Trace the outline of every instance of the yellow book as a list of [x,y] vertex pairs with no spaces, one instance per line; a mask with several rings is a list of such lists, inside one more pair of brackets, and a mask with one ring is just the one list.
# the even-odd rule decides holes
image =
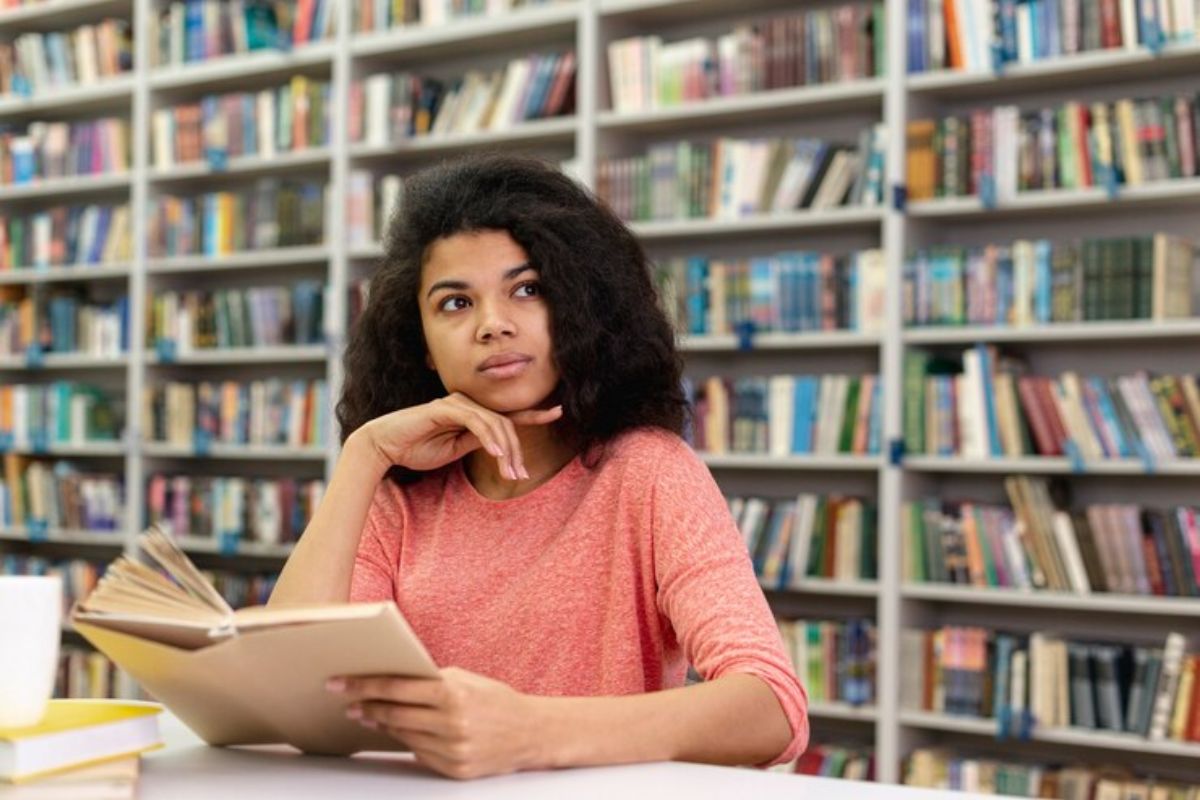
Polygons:
[[38,724],[20,728],[0,728],[0,781],[21,782],[83,766],[135,755],[160,747],[162,742],[158,726],[158,715],[163,707],[155,703],[109,700],[56,699],[50,701],[46,714]]

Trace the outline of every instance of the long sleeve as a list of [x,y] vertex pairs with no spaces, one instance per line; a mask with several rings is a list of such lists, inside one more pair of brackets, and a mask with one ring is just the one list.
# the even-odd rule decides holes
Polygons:
[[806,693],[796,676],[770,610],[755,577],[750,556],[719,489],[703,463],[682,440],[676,440],[675,453],[660,464],[655,479],[653,501],[653,546],[659,610],[669,619],[686,657],[706,681],[731,673],[754,674],[766,682],[775,693],[792,729],[792,742],[772,763],[785,763],[797,757],[807,746],[809,731]]

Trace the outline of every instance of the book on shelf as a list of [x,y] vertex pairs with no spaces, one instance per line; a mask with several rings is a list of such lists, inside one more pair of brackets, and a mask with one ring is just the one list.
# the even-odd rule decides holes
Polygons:
[[1161,231],[1139,236],[1091,238],[1067,242],[1019,239],[1009,244],[990,244],[980,247],[942,245],[910,252],[904,267],[903,321],[909,326],[965,325],[1005,325],[1013,327],[1106,320],[1166,320],[1200,318],[1200,263],[1193,240]]
[[347,189],[347,237],[351,247],[373,247],[380,242],[393,214],[399,207],[402,197],[403,186],[401,177],[393,174],[377,176],[367,170],[355,169],[350,172]]
[[876,643],[877,632],[874,621],[867,619],[844,620],[778,620],[777,624],[796,671],[806,689],[809,701],[819,703],[843,703],[853,706],[870,706],[875,703]]
[[330,422],[327,386],[325,380],[287,380],[273,378],[248,382],[231,381],[190,383],[171,381],[146,387],[143,391],[142,421],[148,440],[192,448],[202,456],[212,444],[237,445],[281,445],[293,447],[321,447],[327,440]]
[[944,501],[934,498],[903,504],[901,520],[905,580],[1024,590],[1041,589],[1077,594],[1108,593],[1162,597],[1200,597],[1200,509],[1184,505],[1162,509],[1115,503],[1093,504],[1074,511],[1064,502],[1065,486],[1041,479],[1017,476],[1004,480],[1012,507],[981,503]]
[[315,245],[323,242],[328,186],[320,182],[270,178],[262,178],[249,186],[233,190],[186,196],[158,195],[149,208],[148,247],[150,258],[190,255],[216,256],[269,248]]
[[132,261],[131,223],[128,205],[88,205],[59,206],[34,212],[0,214],[0,273],[33,271],[52,267],[125,263]]
[[1020,762],[956,754],[948,748],[919,747],[905,758],[902,783],[909,786],[931,789],[945,789],[1023,797],[1050,797],[1068,800],[1195,800],[1200,794],[1200,784],[1167,780],[1153,774],[1137,775],[1133,770],[1108,763],[1062,765]]
[[206,95],[197,101],[156,109],[151,116],[153,167],[166,170],[178,165],[205,162],[216,172],[223,169],[228,158],[252,156],[271,158],[279,154],[329,146],[330,139],[331,83],[297,74],[280,86],[253,91]]
[[0,95],[28,97],[75,85],[87,86],[133,70],[133,42],[130,21],[111,18],[94,24],[88,24],[66,31],[32,32],[19,34],[10,41],[0,42]]
[[874,503],[859,498],[836,495],[826,496],[804,492],[793,499],[776,501],[760,497],[727,497],[731,514],[746,543],[760,585],[766,590],[786,590],[803,589],[807,579],[852,582],[876,580],[878,574],[877,529],[877,510]]
[[5,768],[0,774],[0,781],[21,783],[86,765],[135,756],[162,745],[157,716],[162,710],[158,704],[96,699],[55,699],[50,701],[44,716],[39,723],[25,727],[0,729],[0,762]]
[[1015,200],[1021,192],[1101,187],[1114,194],[1121,187],[1197,177],[1200,147],[1200,95],[1179,93],[1087,103],[1076,101],[1034,109],[1005,105],[937,119],[913,119],[907,125],[907,195],[910,200],[978,196],[985,205]]
[[1013,356],[1000,356],[994,347],[977,344],[963,352],[961,361],[940,358],[914,348],[905,353],[904,435],[906,453],[971,458],[990,458],[1030,456],[1069,457],[1077,468],[1106,459],[1138,459],[1148,469],[1161,462],[1200,456],[1200,376],[1145,373],[1112,377],[1090,376],[1068,371],[1055,378],[1028,374],[1024,362]]
[[110,117],[100,119],[70,122],[30,122],[0,130],[0,185],[29,185],[40,181],[68,177],[109,175],[127,172],[131,167],[129,123],[124,118]]
[[0,452],[15,450],[43,451],[53,445],[69,446],[97,442],[114,442],[120,439],[121,424],[118,402],[100,387],[66,380],[59,380],[44,384],[13,384],[0,386]]
[[729,31],[713,37],[695,36],[667,42],[659,35],[643,35],[611,40],[606,47],[611,107],[618,113],[640,112],[714,98],[738,96],[783,88],[858,80],[883,75],[885,28],[884,6],[881,2],[837,5],[833,7],[759,17],[738,23]]
[[736,453],[784,457],[792,455],[871,455],[879,452],[883,385],[876,374],[861,375],[782,375],[731,379],[713,376],[699,382],[685,377],[684,388],[693,410],[684,438],[698,450],[716,455]]
[[237,543],[246,542],[276,545],[296,542],[307,525],[325,492],[324,480],[313,480],[167,475],[157,474],[149,479],[146,492],[147,514],[149,521],[175,536],[206,538],[218,543],[224,551],[236,550]]
[[1194,679],[1200,655],[1189,651],[1188,639],[1179,632],[1169,632],[1162,647],[1115,644],[1063,638],[1043,630],[1020,635],[978,627],[945,626],[936,630],[903,630],[901,649],[906,673],[901,685],[901,708],[996,721],[998,737],[1027,738],[1038,730],[1071,728],[1129,734],[1154,741],[1200,741],[1200,696]]
[[97,538],[117,536],[123,524],[124,514],[124,497],[121,477],[115,474],[80,470],[67,461],[48,463],[9,452],[0,456],[4,468],[0,475],[0,526],[25,526],[30,528],[30,538],[35,538],[30,523],[42,526],[41,532],[61,529],[96,532]]
[[388,30],[395,27],[441,25],[456,20],[485,17],[492,18],[502,16],[516,10],[562,4],[564,0],[472,0],[468,2],[453,2],[449,0],[348,0],[351,4],[352,30],[357,33]]
[[[437,680],[437,667],[393,603],[244,608],[234,611],[167,535],[153,526],[138,540],[142,550],[159,569],[122,557],[111,565],[95,591],[73,609],[71,619],[77,630],[211,745],[286,743],[306,752],[332,755],[367,750],[395,750],[404,746],[395,738],[363,728],[345,717],[345,701],[324,690],[327,679],[348,674],[393,674]],[[270,681],[247,681],[251,675],[271,675]]]
[[768,256],[734,259],[716,259],[701,255],[667,258],[656,266],[655,275],[662,302],[678,333],[693,335],[729,335],[746,331],[749,325],[753,333],[786,333],[835,330],[878,333],[883,325],[886,280],[885,261],[882,250],[872,249],[846,254],[810,251],[787,251]]
[[319,281],[301,280],[289,286],[255,287],[241,289],[174,291],[155,292],[146,300],[149,311],[148,343],[172,342],[171,348],[158,347],[160,357],[183,356],[200,350],[320,344],[324,338],[325,287]]
[[289,47],[333,38],[337,9],[334,0],[228,0],[222,3],[215,0],[177,0],[152,11],[149,17],[150,62],[152,67],[175,66],[232,55],[240,55],[262,50],[286,51]]
[[451,80],[407,72],[379,73],[351,83],[348,118],[350,141],[376,146],[393,145],[416,137],[437,136],[506,130],[525,121],[570,115],[574,110],[576,60],[574,50],[561,53],[537,53],[510,61],[505,68],[488,71],[475,69]]
[[1002,70],[1007,65],[1028,64],[1096,51],[1143,52],[1149,57],[1171,43],[1189,43],[1200,35],[1194,0],[1166,0],[1160,3],[1146,3],[1135,0],[1049,0],[1021,3],[1016,0],[911,0],[907,5],[906,27],[907,65],[910,73],[948,69],[982,73]]
[[89,299],[87,289],[72,290],[57,288],[52,290],[39,286],[29,288],[0,285],[0,355],[24,355],[35,363],[42,353],[68,353],[97,356],[118,356],[128,351],[128,323],[130,310],[127,297],[122,296],[111,302],[99,302]]
[[812,138],[766,138],[744,139],[723,136],[707,142],[664,142],[651,145],[645,155],[603,159],[597,167],[597,192],[624,221],[693,219],[734,219],[757,215],[780,214],[800,210],[827,210],[839,207],[873,208],[881,206],[885,131],[881,123],[863,129],[856,144],[828,142]]
[[804,753],[792,762],[773,766],[770,771],[863,781],[875,781],[875,756],[872,748],[859,745],[846,745],[810,742]]

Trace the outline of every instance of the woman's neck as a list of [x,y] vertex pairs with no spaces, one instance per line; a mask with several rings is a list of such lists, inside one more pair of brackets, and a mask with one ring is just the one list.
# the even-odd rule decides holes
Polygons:
[[549,426],[522,426],[516,428],[524,465],[529,478],[514,481],[501,475],[498,459],[479,448],[465,457],[464,466],[467,477],[476,490],[486,498],[494,500],[510,499],[528,493],[552,478],[575,457],[576,452],[556,435]]

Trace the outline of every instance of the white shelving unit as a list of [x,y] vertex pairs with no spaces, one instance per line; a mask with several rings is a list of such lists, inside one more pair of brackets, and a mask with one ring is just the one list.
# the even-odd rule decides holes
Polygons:
[[[598,160],[635,151],[651,139],[819,129],[825,124],[882,120],[887,125],[886,195],[904,184],[906,121],[998,102],[1057,102],[1081,91],[1100,98],[1136,94],[1159,80],[1181,80],[1200,71],[1200,45],[1170,46],[1162,52],[1096,52],[991,74],[906,74],[905,0],[887,0],[886,78],[784,90],[634,114],[607,111],[606,43],[638,31],[677,39],[752,15],[793,10],[782,0],[577,0],[490,19],[363,35],[350,34],[348,6],[338,6],[338,35],[331,41],[177,67],[150,69],[147,37],[135,37],[135,70],[128,75],[32,98],[0,98],[0,120],[128,113],[133,131],[133,169],[126,175],[0,188],[0,207],[56,204],[94,197],[126,197],[134,209],[133,264],[0,273],[0,284],[124,281],[131,299],[131,352],[117,359],[50,355],[37,367],[18,357],[0,359],[2,380],[34,380],[83,372],[81,379],[124,375],[127,433],[123,442],[62,449],[50,453],[123,462],[130,520],[126,531],[114,539],[77,531],[49,531],[55,546],[131,546],[144,509],[145,478],[156,472],[213,470],[213,474],[328,475],[337,456],[335,436],[318,448],[208,448],[203,458],[194,449],[142,442],[141,388],[172,369],[243,376],[276,368],[329,379],[332,398],[339,394],[346,329],[345,291],[383,256],[379,244],[349,247],[342,211],[351,167],[406,173],[427,163],[480,147],[572,153],[582,182],[592,187]],[[907,348],[960,348],[981,340],[1019,349],[1050,371],[1075,361],[1098,370],[1151,367],[1194,370],[1200,323],[1094,323],[1019,329],[982,328],[905,329],[901,321],[900,274],[907,248],[945,242],[982,243],[1026,236],[1062,238],[1167,228],[1200,237],[1200,178],[1134,187],[1029,193],[992,210],[973,198],[727,219],[632,223],[651,255],[714,249],[760,253],[789,249],[884,248],[890,284],[883,334],[839,332],[758,335],[746,352],[735,337],[689,337],[680,341],[690,369],[710,374],[734,366],[743,373],[879,371],[884,383],[883,441],[888,445],[902,438],[902,363]],[[878,503],[879,579],[852,583],[809,580],[793,592],[767,594],[788,613],[819,618],[832,613],[871,616],[878,621],[876,706],[863,709],[816,702],[810,710],[818,739],[825,724],[848,725],[874,743],[880,780],[897,782],[902,758],[915,747],[965,736],[986,749],[993,723],[900,710],[900,630],[953,622],[1030,628],[1090,620],[1113,636],[1145,641],[1174,628],[1196,630],[1199,601],[1102,595],[1084,597],[902,584],[899,508],[924,494],[983,493],[984,499],[1003,500],[1000,476],[1016,473],[1066,476],[1085,496],[1119,496],[1134,502],[1144,488],[1173,502],[1193,501],[1200,464],[1123,461],[1076,465],[1065,459],[892,458],[885,456],[704,456],[727,492],[783,497],[807,490],[868,495]],[[572,117],[531,122],[500,132],[411,140],[383,148],[349,143],[344,109],[350,80],[401,63],[412,68],[526,53],[567,42],[577,48],[577,111]],[[222,180],[297,170],[326,176],[331,184],[325,245],[207,257],[148,258],[145,213],[156,193],[222,185]],[[285,79],[296,71],[332,80],[332,139],[329,146],[272,159],[232,158],[219,173],[202,164],[155,170],[149,165],[151,113],[185,99]],[[143,340],[147,294],[161,287],[239,281],[281,282],[290,271],[322,276],[332,288],[326,310],[329,345],[181,354],[165,365]],[[1111,762],[1129,754],[1163,759],[1200,782],[1200,748],[1077,731],[1037,731],[1038,757]],[[131,15],[135,32],[143,32],[159,0],[61,0],[0,14],[0,36],[79,25],[111,15]],[[237,556],[278,566],[288,546],[242,543]],[[212,540],[188,540],[184,548],[213,559],[224,555]],[[27,538],[26,530],[0,530],[4,543]]]

